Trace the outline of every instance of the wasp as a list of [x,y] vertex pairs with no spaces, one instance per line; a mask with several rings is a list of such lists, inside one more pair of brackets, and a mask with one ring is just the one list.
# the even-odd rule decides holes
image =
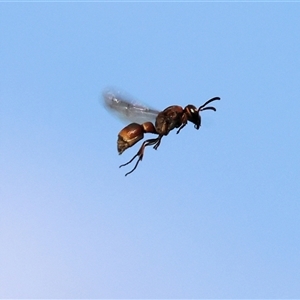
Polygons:
[[120,117],[128,119],[132,122],[121,130],[118,135],[117,146],[118,153],[120,155],[127,149],[135,145],[139,141],[143,139],[145,133],[150,133],[158,135],[157,137],[145,140],[142,144],[138,151],[131,160],[119,166],[121,168],[133,162],[137,158],[138,158],[132,170],[125,174],[126,176],[132,173],[137,167],[139,163],[143,159],[145,148],[148,146],[152,146],[156,151],[159,146],[163,137],[168,135],[173,129],[178,128],[177,134],[190,122],[194,124],[194,128],[198,130],[201,125],[201,119],[200,112],[206,110],[211,110],[216,111],[215,107],[206,105],[212,102],[220,99],[220,97],[214,97],[210,99],[198,108],[190,104],[184,107],[173,105],[168,107],[162,111],[158,111],[140,104],[131,102],[125,99],[119,94],[112,92],[105,92],[103,95],[106,108],[119,115]]

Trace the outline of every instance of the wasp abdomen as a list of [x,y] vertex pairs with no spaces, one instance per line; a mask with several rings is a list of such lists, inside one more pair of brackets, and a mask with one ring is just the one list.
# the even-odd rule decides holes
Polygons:
[[117,147],[119,154],[121,154],[128,148],[132,146],[139,141],[144,138],[144,133],[156,133],[156,131],[154,125],[150,122],[146,122],[142,124],[134,123],[132,123],[123,128],[118,134]]

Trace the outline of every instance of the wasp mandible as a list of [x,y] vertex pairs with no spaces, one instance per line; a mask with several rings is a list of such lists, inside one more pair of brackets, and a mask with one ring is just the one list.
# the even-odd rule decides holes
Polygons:
[[206,110],[211,110],[216,111],[216,108],[211,106],[205,106],[214,101],[220,100],[220,97],[214,97],[210,99],[198,108],[190,104],[185,107],[174,105],[168,107],[162,111],[158,111],[136,103],[132,103],[116,93],[112,92],[105,92],[103,95],[106,107],[113,112],[128,119],[132,122],[121,130],[118,135],[117,146],[118,153],[121,154],[127,149],[131,147],[144,138],[144,134],[147,133],[157,134],[158,137],[146,140],[142,144],[136,155],[126,163],[119,166],[120,168],[132,163],[138,156],[138,160],[132,170],[125,174],[126,176],[132,173],[137,167],[139,163],[143,159],[145,148],[148,146],[152,146],[156,151],[160,144],[162,137],[167,135],[174,129],[178,127],[177,134],[190,122],[194,124],[194,128],[198,130],[201,125],[201,119],[200,112]]

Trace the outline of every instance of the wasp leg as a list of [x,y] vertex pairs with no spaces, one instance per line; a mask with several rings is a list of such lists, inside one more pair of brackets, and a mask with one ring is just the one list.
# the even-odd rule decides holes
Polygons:
[[186,122],[185,124],[182,124],[176,133],[176,134],[180,134],[178,133],[186,126]]
[[161,134],[157,139],[157,141],[153,148],[154,148],[156,151],[159,146],[161,141],[161,140],[163,136]]
[[160,142],[161,136],[160,137],[153,139],[146,140],[142,145],[137,153],[131,160],[126,163],[119,166],[119,168],[120,168],[129,164],[137,157],[138,157],[138,159],[133,169],[124,175],[126,176],[132,173],[137,167],[139,163],[143,158],[145,147],[156,144],[158,142]]

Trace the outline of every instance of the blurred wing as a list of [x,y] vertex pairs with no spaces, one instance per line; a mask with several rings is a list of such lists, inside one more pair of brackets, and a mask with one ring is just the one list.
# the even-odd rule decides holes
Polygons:
[[141,124],[145,122],[154,122],[159,112],[160,111],[145,106],[141,104],[127,100],[122,96],[118,93],[110,91],[103,93],[104,103],[105,108],[110,112],[116,115],[123,120],[128,122],[128,121],[137,123]]

